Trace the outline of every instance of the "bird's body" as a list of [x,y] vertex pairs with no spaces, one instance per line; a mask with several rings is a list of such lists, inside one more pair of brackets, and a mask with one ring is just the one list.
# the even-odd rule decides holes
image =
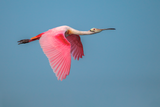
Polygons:
[[62,80],[66,78],[67,75],[69,75],[71,63],[71,53],[74,58],[75,59],[79,60],[80,57],[81,59],[83,55],[84,57],[83,46],[79,35],[89,35],[97,33],[102,31],[103,30],[116,30],[113,28],[104,29],[100,29],[92,28],[91,30],[87,31],[79,31],[72,28],[68,26],[61,26],[49,30],[38,35],[30,39],[25,39],[18,41],[20,45],[21,44],[26,43],[39,39],[40,44],[43,51],[45,53],[49,60],[50,65],[56,75],[58,79]]
[[68,26],[62,26],[60,27],[59,27],[51,29],[43,34],[39,41],[44,53],[45,53],[49,60],[51,67],[56,75],[58,79],[59,80],[65,79],[67,75],[69,75],[71,63],[71,54],[72,52],[72,56],[76,59],[82,58],[83,54],[83,48],[79,35],[70,34],[69,36],[68,32],[72,33],[69,31],[67,32],[65,31],[69,30]]

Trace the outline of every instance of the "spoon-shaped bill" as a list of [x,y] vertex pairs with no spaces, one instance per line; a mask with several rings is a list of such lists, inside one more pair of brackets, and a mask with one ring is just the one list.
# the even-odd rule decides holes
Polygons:
[[107,28],[105,29],[101,29],[104,30],[117,30],[114,28]]

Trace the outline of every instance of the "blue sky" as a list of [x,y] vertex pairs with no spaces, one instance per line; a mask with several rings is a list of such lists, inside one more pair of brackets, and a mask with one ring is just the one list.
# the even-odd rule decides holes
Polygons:
[[[7,0],[0,0],[0,25],[1,39],[0,46],[1,50],[0,55],[0,106],[3,107],[159,107],[160,105],[160,35],[160,16],[159,12],[160,8],[160,0],[87,0],[81,0],[77,1],[73,0]],[[117,31],[107,31],[88,36],[81,36],[82,44],[83,42],[85,56],[78,61],[72,58],[72,61],[70,74],[64,81],[58,81],[50,66],[47,58],[42,51],[38,41],[33,42],[25,45],[17,45],[17,40],[30,38],[49,29],[62,25],[67,25],[78,30],[88,30],[93,27],[102,28],[115,27]]]

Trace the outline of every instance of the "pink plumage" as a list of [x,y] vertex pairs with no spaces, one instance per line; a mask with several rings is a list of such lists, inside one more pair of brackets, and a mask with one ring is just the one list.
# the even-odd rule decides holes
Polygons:
[[83,46],[79,35],[90,35],[101,32],[101,31],[106,30],[115,30],[115,28],[100,29],[94,28],[93,28],[88,31],[79,31],[72,28],[68,26],[61,26],[49,30],[29,39],[23,39],[19,41],[18,40],[18,44],[23,44],[31,42],[36,40],[40,40],[40,44],[43,51],[45,53],[49,60],[50,65],[56,75],[58,79],[62,80],[66,78],[67,74],[68,76],[70,72],[71,60],[71,53],[74,58],[74,59],[80,60],[79,59],[80,57],[81,59],[83,55],[84,57]]
[[66,39],[65,35],[66,37],[65,33],[67,29],[64,27],[56,27],[58,28],[51,29],[43,34],[41,38],[40,37],[40,42],[41,48],[42,48],[44,53],[45,53],[49,60],[50,65],[53,70],[54,73],[56,74],[57,78],[61,80],[65,79],[67,75],[69,75],[71,63],[71,52],[74,59],[78,59],[83,57],[81,56],[84,56],[82,43],[81,42],[79,35],[69,35]]
[[81,42],[80,36],[79,35],[75,35],[73,34],[69,36],[67,36],[67,40],[71,43],[71,51],[72,55],[74,58],[75,59],[79,60],[80,57],[81,59],[83,55],[84,57],[83,46]]

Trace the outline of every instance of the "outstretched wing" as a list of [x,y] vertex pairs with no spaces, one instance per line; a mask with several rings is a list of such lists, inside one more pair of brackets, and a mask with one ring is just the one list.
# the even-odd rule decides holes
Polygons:
[[83,55],[84,57],[83,46],[81,42],[80,36],[79,35],[75,35],[73,34],[71,35],[70,35],[66,37],[67,39],[71,44],[71,51],[72,55],[74,58],[75,59],[79,60],[80,57],[81,59]]
[[50,30],[46,32],[44,33],[46,34],[42,34],[44,35],[40,38],[40,42],[41,48],[42,48],[44,53],[45,53],[49,60],[50,65],[53,70],[53,71],[56,75],[59,81],[59,79],[61,80],[65,79],[67,75],[69,75],[71,63],[71,53],[70,55],[71,49],[71,45],[65,37],[64,33],[66,32],[63,31],[59,31],[55,33],[54,30]]

